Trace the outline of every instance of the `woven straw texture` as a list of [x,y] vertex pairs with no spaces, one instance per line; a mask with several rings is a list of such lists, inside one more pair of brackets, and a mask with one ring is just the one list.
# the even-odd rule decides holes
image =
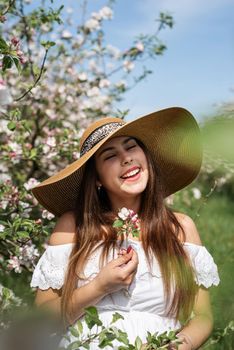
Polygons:
[[[75,204],[79,197],[79,192],[82,181],[83,172],[86,163],[100,147],[104,143],[111,137],[122,136],[131,136],[136,138],[142,142],[148,149],[157,165],[161,170],[166,190],[165,197],[183,188],[192,182],[198,174],[200,169],[202,158],[202,154],[200,132],[198,125],[192,115],[185,109],[177,107],[173,107],[152,113],[121,126],[115,131],[103,139],[82,157],[67,167],[43,182],[33,189],[32,192],[42,206],[54,214],[59,216],[65,212],[74,209]],[[124,122],[120,119],[116,118],[105,118],[93,124],[87,129],[82,138],[82,142],[98,127],[108,122]]]

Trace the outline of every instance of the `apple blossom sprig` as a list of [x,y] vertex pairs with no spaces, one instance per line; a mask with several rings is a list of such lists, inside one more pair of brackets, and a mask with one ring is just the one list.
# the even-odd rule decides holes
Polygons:
[[118,235],[123,235],[124,239],[125,237],[127,248],[128,246],[128,238],[130,234],[133,237],[138,237],[139,239],[140,231],[140,221],[137,213],[130,209],[124,207],[119,210],[119,211],[116,218],[113,223],[113,227],[117,229],[118,231]]

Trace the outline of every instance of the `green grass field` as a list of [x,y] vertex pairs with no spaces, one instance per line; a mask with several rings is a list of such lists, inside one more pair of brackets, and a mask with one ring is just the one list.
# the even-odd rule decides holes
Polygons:
[[[203,243],[213,256],[215,261],[218,266],[221,282],[218,287],[212,287],[210,290],[212,305],[214,314],[215,324],[213,336],[219,336],[221,329],[224,329],[234,317],[234,271],[233,267],[234,257],[234,202],[227,196],[217,195],[217,194],[210,197],[205,205],[201,208],[199,217],[197,217],[195,221],[200,233]],[[204,349],[217,350],[234,350],[234,328],[229,335],[222,337],[218,343],[207,347],[203,347]]]

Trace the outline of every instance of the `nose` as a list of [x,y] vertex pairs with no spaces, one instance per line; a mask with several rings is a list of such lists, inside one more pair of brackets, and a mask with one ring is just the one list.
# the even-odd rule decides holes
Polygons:
[[132,161],[133,160],[131,155],[127,152],[123,152],[122,157],[121,163],[123,166],[131,163]]

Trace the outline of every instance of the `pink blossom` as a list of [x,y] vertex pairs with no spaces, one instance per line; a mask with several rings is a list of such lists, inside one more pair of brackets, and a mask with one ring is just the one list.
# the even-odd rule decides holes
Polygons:
[[135,66],[133,62],[127,60],[126,59],[123,63],[124,70],[127,72],[131,72],[129,71],[133,70],[134,66]]
[[136,42],[136,47],[138,51],[143,52],[144,50],[144,44],[142,42],[138,42],[137,44]]
[[46,141],[46,145],[48,145],[50,147],[55,147],[56,145],[56,141],[55,137],[48,137]]
[[24,186],[27,191],[30,190],[39,184],[38,180],[37,180],[34,178],[30,178],[25,184],[24,182]]
[[13,270],[17,273],[23,272],[22,271],[22,266],[20,264],[20,260],[17,256],[13,256],[8,260],[8,264],[7,267],[9,270]]
[[11,40],[11,43],[15,46],[17,46],[18,45],[20,41],[17,37],[13,37]]

